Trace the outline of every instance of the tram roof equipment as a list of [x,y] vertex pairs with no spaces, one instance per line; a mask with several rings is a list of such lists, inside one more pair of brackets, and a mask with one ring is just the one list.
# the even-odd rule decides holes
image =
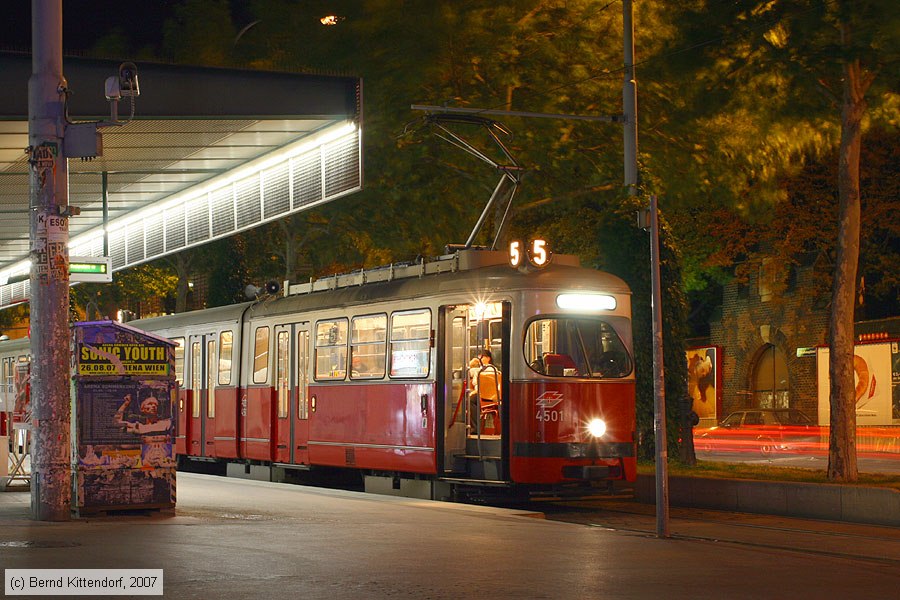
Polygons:
[[[385,282],[403,279],[416,278],[443,273],[466,271],[486,267],[508,264],[508,258],[505,252],[473,249],[463,249],[450,254],[444,255],[428,260],[424,258],[418,261],[402,263],[393,263],[389,265],[346,273],[332,275],[300,284],[285,283],[283,290],[285,296],[308,294],[315,292],[362,286],[368,283]],[[558,265],[578,267],[581,263],[575,255],[554,255],[554,262]]]

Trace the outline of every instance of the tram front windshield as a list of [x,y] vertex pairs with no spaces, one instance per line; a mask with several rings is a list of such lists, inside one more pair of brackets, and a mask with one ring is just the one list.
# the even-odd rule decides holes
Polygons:
[[610,324],[600,319],[561,317],[533,320],[528,327],[524,342],[524,356],[531,369],[543,375],[553,377],[609,378],[620,378],[628,376],[632,372],[633,362],[621,338]]

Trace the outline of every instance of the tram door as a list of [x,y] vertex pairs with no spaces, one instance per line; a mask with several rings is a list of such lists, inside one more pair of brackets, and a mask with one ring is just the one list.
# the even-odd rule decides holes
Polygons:
[[469,357],[468,342],[468,318],[469,306],[446,307],[444,315],[444,363],[443,367],[444,395],[444,457],[443,466],[445,472],[460,472],[465,471],[466,438],[469,403],[466,385],[467,365]]
[[275,460],[279,462],[298,464],[308,464],[308,385],[309,327],[307,322],[276,326],[275,331],[275,380],[277,404],[276,409],[276,447]]
[[217,358],[215,334],[192,335],[189,338],[191,407],[188,447],[189,454],[199,456],[215,456],[215,423],[216,405],[215,400],[216,362]]
[[190,392],[187,385],[190,381],[185,379],[185,338],[181,337],[171,338],[175,343],[175,375],[178,386],[177,416],[176,427],[176,454],[184,455],[189,453],[190,443],[188,436],[190,408]]

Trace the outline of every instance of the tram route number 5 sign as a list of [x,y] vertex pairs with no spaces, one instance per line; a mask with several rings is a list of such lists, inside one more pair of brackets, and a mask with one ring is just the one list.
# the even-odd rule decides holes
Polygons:
[[549,246],[545,240],[541,239],[533,239],[529,244],[525,244],[521,241],[515,240],[510,243],[508,256],[510,265],[514,268],[518,268],[526,262],[537,269],[545,267],[550,263],[552,255]]

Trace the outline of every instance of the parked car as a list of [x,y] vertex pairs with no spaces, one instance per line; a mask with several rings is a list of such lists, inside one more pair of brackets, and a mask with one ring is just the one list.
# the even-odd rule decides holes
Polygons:
[[702,452],[757,452],[765,456],[781,451],[789,451],[801,453],[810,453],[821,452],[825,448],[820,427],[807,415],[798,409],[784,408],[757,408],[739,410],[730,414],[715,427],[694,430],[694,448]]

